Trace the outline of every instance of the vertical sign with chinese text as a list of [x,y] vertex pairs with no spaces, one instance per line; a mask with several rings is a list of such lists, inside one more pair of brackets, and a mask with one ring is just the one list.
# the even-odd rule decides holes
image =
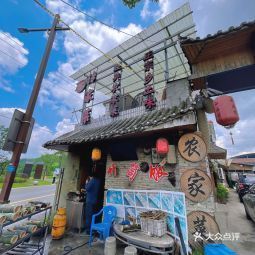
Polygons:
[[144,96],[144,104],[146,109],[149,110],[153,110],[156,106],[156,102],[154,94],[155,93],[154,86],[153,81],[154,83],[154,74],[153,76],[154,70],[154,61],[153,63],[154,56],[153,51],[148,51],[150,52],[145,53],[144,58],[144,64],[145,78],[144,83],[145,89],[143,94]]
[[95,88],[95,85],[93,89],[87,86],[94,83],[95,84],[96,84],[97,72],[95,71],[93,71],[84,79],[78,82],[76,88],[76,92],[78,93],[82,93],[84,90],[84,96],[83,109],[81,121],[85,125],[90,123],[91,119],[92,108],[91,107],[87,107],[87,104],[92,103],[93,104]]
[[109,110],[110,112],[110,116],[113,117],[117,117],[119,114],[119,105],[121,90],[121,83],[122,67],[119,65],[115,65],[114,68],[114,72],[112,89],[111,92],[112,92],[112,96],[110,100]]

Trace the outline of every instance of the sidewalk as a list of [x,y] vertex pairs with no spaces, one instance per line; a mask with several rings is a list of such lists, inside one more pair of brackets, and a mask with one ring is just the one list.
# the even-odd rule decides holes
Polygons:
[[240,237],[238,241],[224,241],[223,243],[236,252],[240,255],[255,255],[255,223],[247,219],[245,213],[244,207],[242,203],[240,203],[236,191],[230,190],[229,202],[226,205],[222,204],[216,204],[216,214],[215,212],[216,219],[220,228],[221,234],[230,233],[240,233]]
[[[67,232],[62,240],[52,240],[50,236],[49,238],[48,236],[46,244],[45,254],[52,255],[60,255],[65,254],[66,251],[64,250],[66,246],[71,246],[69,247],[75,248],[79,246],[88,242],[90,236],[86,236],[82,234]],[[91,248],[88,244],[87,244],[70,252],[69,254],[76,255],[103,255],[104,253],[104,243],[101,241],[97,241],[93,243]],[[124,254],[124,249],[126,245],[121,245],[118,241],[117,244],[117,254]]]

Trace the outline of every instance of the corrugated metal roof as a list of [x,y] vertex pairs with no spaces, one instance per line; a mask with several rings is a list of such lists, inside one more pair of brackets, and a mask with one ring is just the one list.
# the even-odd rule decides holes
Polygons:
[[[122,75],[121,87],[124,88],[124,93],[128,93],[133,96],[144,89],[144,68],[143,57],[146,52],[150,50],[155,51],[154,60],[154,85],[156,90],[164,87],[165,83],[165,73],[168,71],[171,80],[187,77],[190,73],[189,66],[180,46],[178,41],[180,36],[196,37],[195,25],[192,16],[192,12],[188,3],[186,3],[181,7],[155,23],[135,36],[124,42],[107,53],[107,55],[111,56],[115,62],[122,63],[123,65],[127,65],[133,70],[125,69],[123,70]],[[102,56],[79,70],[70,77],[78,81],[81,80],[92,71],[97,70],[97,77],[96,90],[106,94],[111,94],[113,70],[114,64],[104,56]],[[164,44],[168,46],[166,50],[167,56],[169,63],[169,69],[170,70],[165,70],[165,57]]]

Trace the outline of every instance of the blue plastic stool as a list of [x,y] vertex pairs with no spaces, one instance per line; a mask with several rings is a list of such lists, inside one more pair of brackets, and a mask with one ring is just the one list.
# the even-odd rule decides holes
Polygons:
[[206,246],[205,244],[204,250],[204,254],[207,255],[238,255],[238,254],[227,247],[226,245],[222,244],[207,244]]

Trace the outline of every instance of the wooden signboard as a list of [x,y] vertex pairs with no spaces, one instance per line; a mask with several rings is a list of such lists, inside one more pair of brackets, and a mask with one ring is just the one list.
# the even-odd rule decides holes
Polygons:
[[207,150],[206,145],[203,139],[198,135],[194,133],[190,133],[183,135],[179,140],[178,145],[178,149],[182,157],[187,160],[193,162],[198,162],[204,159],[207,153]]
[[190,213],[189,213],[187,217],[188,221],[188,229],[189,243],[190,243],[192,247],[197,248],[208,242],[212,242],[212,238],[213,238],[218,234],[220,233],[219,227],[217,223],[213,217],[207,213],[202,211],[194,211]]
[[182,192],[184,192],[186,197],[192,201],[195,202],[201,202],[207,199],[211,193],[212,191],[212,183],[210,177],[204,171],[196,169],[189,169],[184,172],[181,176],[180,181],[180,185]]

